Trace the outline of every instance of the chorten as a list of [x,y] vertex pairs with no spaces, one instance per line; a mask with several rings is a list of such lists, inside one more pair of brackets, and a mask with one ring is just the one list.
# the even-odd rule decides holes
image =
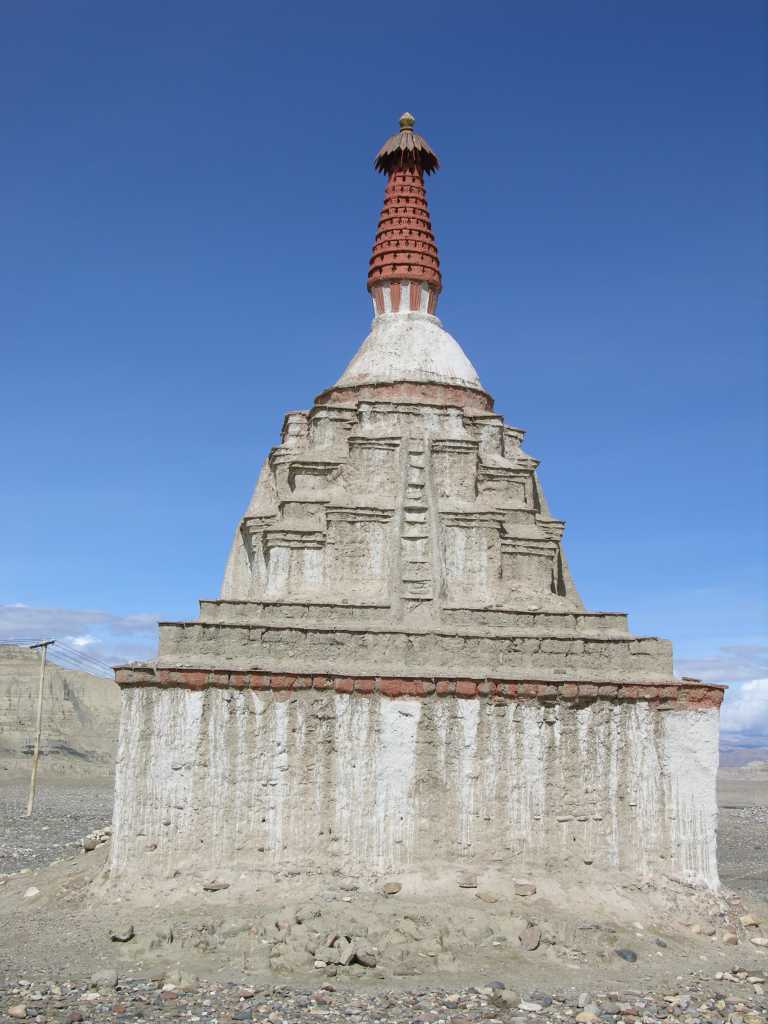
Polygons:
[[232,544],[219,599],[201,601],[199,619],[161,623],[158,659],[116,669],[123,696],[113,843],[112,877],[307,872],[362,876],[467,869],[564,871],[574,878],[613,871],[641,878],[661,874],[712,887],[717,886],[715,777],[721,688],[674,677],[670,642],[631,634],[624,613],[586,611],[570,576],[562,545],[564,522],[551,515],[536,475],[537,461],[522,449],[524,430],[506,424],[466,355],[436,316],[443,279],[425,191],[425,177],[438,169],[438,158],[405,113],[374,161],[388,181],[367,275],[374,314],[370,332],[341,376],[307,411],[286,413],[280,442],[268,455]]

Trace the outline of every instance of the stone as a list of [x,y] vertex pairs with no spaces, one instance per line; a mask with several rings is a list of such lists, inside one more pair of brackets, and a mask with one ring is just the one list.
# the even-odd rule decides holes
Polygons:
[[518,1008],[521,1001],[521,996],[516,990],[504,988],[505,989],[495,991],[493,998],[495,1003],[501,1006],[511,1008]]
[[[154,934],[149,944],[151,949],[159,948],[164,945],[171,944],[174,939],[173,931],[171,925],[163,925],[154,929]],[[247,929],[248,925],[237,925],[230,923],[221,927],[220,934],[223,938],[232,937]]]
[[375,968],[377,965],[377,959],[375,954],[371,950],[364,948],[356,948],[354,956],[355,961],[364,967],[369,968]]
[[40,889],[34,886],[31,886],[24,891],[23,898],[26,899],[32,899],[40,894]]
[[524,897],[535,895],[537,890],[535,884],[529,881],[514,881],[514,895]]
[[339,951],[334,947],[328,946],[317,948],[315,954],[316,966],[320,966],[324,967],[330,964],[335,964],[339,963]]
[[636,952],[627,948],[618,948],[613,951],[622,959],[632,963],[637,961],[638,957]]
[[337,940],[336,947],[337,959],[335,962],[342,966],[347,966],[351,964],[355,957],[356,953],[356,948],[354,943],[350,942],[343,938]]
[[528,925],[523,931],[519,938],[520,943],[523,949],[527,951],[534,951],[539,947],[541,940],[541,931],[539,927],[535,925]]
[[322,912],[317,907],[310,905],[299,907],[295,912],[294,917],[297,924],[307,923],[320,917]]
[[213,893],[225,890],[230,887],[230,883],[217,880],[213,880],[203,884],[203,889],[204,891]]
[[532,991],[528,998],[532,1001],[540,1004],[545,1008],[552,1006],[553,1002],[553,998],[549,995],[543,992],[537,991]]
[[382,890],[385,895],[390,896],[398,894],[402,889],[402,884],[399,882],[392,881],[384,884]]
[[768,938],[760,936],[753,936],[755,937],[750,937],[750,941],[752,944],[761,948],[768,947]]
[[732,931],[726,931],[722,933],[721,940],[724,944],[731,945],[738,945],[738,937],[736,933]]
[[543,1010],[543,1006],[540,1004],[532,1001],[522,1000],[519,1004],[518,1008],[523,1011],[528,1012],[539,1012]]
[[710,924],[707,923],[703,924],[700,923],[693,925],[691,929],[692,933],[710,937],[716,935],[716,928]]
[[25,1004],[15,1004],[7,1008],[6,1012],[8,1016],[17,1019],[24,1019],[27,1015],[27,1008]]
[[575,1020],[581,1024],[594,1024],[601,1019],[598,1013],[586,1010],[583,1010],[575,1015]]
[[97,988],[112,989],[116,988],[118,983],[118,974],[116,970],[110,969],[104,969],[94,973],[91,977],[91,985]]
[[483,902],[490,904],[494,904],[498,902],[499,898],[496,894],[485,890],[477,890],[475,893],[475,897]]
[[761,921],[754,915],[750,913],[738,917],[740,922],[744,927],[759,927]]
[[135,935],[135,930],[132,923],[126,923],[115,926],[109,933],[110,941],[124,943],[133,939]]
[[99,844],[95,836],[86,836],[83,842],[83,853],[92,853],[96,848]]
[[478,884],[478,880],[476,875],[466,873],[459,876],[457,883],[460,888],[477,888]]

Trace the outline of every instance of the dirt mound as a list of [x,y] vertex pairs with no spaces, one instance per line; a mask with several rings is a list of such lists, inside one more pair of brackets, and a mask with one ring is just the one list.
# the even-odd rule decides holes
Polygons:
[[745,902],[728,891],[712,893],[664,880],[638,888],[605,883],[587,892],[542,877],[537,884],[481,887],[468,888],[461,877],[437,894],[429,881],[404,877],[388,881],[338,878],[206,879],[181,876],[131,893],[119,892],[108,880],[109,841],[90,852],[81,852],[39,870],[0,877],[0,979],[88,977],[95,967],[106,967],[124,975],[169,977],[174,971],[197,977],[268,983],[285,978],[302,985],[315,985],[332,977],[335,985],[426,985],[475,985],[480,978],[498,978],[519,990],[566,983],[588,989],[597,985],[619,990],[640,985],[664,988],[693,969],[730,972],[735,962],[752,974],[765,966],[765,905]]

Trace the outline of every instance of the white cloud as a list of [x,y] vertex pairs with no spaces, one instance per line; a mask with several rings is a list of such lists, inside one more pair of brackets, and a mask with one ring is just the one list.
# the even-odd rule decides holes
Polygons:
[[748,680],[727,694],[721,712],[721,727],[723,732],[747,735],[768,735],[768,677]]
[[96,638],[90,635],[86,634],[87,635],[73,636],[63,638],[73,646],[80,648],[84,648],[99,642]]
[[[65,645],[87,656],[95,658],[109,665],[114,665],[134,660],[145,660],[155,657],[157,644],[157,620],[163,617],[153,613],[139,613],[120,615],[97,609],[38,608],[18,603],[0,604],[0,641],[58,639],[60,649]],[[56,660],[55,646],[49,653]]]
[[686,658],[676,659],[675,667],[677,674],[696,678],[708,683],[722,683],[728,685],[749,681],[768,673],[768,646],[760,644],[722,646],[718,654],[699,658]]

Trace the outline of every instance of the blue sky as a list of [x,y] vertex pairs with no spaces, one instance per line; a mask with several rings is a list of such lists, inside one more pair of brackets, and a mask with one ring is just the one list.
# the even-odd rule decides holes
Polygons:
[[634,631],[672,637],[682,670],[727,682],[765,677],[766,648],[765,386],[763,4],[696,2],[425,3],[401,11],[360,3],[71,3],[4,8],[0,68],[4,158],[0,166],[0,327],[4,437],[0,597],[0,630],[96,638],[90,648],[109,658],[150,650],[154,617],[191,617],[198,597],[216,595],[231,534],[286,410],[305,407],[337,377],[368,330],[366,267],[384,183],[371,169],[372,156],[407,107],[442,160],[428,193],[445,277],[439,315],[466,350],[509,423],[525,427],[553,513],[567,520],[566,544],[573,574],[589,607],[628,610]]

